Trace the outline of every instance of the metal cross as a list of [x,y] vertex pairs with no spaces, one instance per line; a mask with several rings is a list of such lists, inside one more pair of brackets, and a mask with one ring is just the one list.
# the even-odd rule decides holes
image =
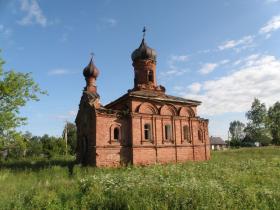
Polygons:
[[90,54],[91,56],[91,58],[92,60],[95,54],[92,52]]
[[143,33],[143,40],[145,38],[146,30],[146,28],[145,25],[142,31]]

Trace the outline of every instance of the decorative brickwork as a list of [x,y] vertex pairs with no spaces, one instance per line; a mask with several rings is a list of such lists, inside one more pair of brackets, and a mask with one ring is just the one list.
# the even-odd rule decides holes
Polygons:
[[87,83],[80,102],[79,109],[76,119],[78,141],[77,146],[77,160],[84,165],[101,166],[117,166],[131,164],[142,165],[146,165],[158,163],[181,162],[192,160],[206,160],[210,159],[210,147],[208,131],[208,121],[197,116],[196,109],[201,102],[168,95],[166,94],[164,86],[157,86],[156,77],[156,53],[153,49],[149,48],[143,39],[139,48],[134,51],[132,55],[135,76],[134,83],[134,88],[116,100],[104,106],[99,103],[99,96],[97,92],[97,87],[95,82],[98,75],[99,71],[91,61],[84,71],[85,78]]

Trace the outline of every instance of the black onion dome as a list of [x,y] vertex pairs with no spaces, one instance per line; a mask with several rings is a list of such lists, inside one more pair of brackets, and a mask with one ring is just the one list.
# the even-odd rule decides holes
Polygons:
[[99,70],[98,69],[93,62],[92,59],[91,59],[88,65],[84,68],[83,73],[84,77],[96,77],[94,78],[98,77],[99,73]]
[[145,41],[144,38],[143,38],[141,43],[139,47],[140,48],[135,49],[131,55],[132,60],[134,61],[139,59],[141,60],[150,59],[154,61],[156,61],[156,55],[157,57],[156,51],[148,46]]

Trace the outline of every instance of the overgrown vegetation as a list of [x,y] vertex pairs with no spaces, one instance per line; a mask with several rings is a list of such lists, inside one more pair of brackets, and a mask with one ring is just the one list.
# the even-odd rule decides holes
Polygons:
[[146,167],[131,167],[112,169],[83,168],[75,165],[71,174],[71,166],[72,160],[63,160],[56,162],[35,162],[29,163],[16,162],[26,166],[20,168],[13,162],[1,164],[0,177],[0,209],[127,209],[234,209],[280,209],[280,147],[267,147],[265,148],[249,148],[216,152],[212,153],[212,160],[205,162],[191,162],[180,164],[157,165]]

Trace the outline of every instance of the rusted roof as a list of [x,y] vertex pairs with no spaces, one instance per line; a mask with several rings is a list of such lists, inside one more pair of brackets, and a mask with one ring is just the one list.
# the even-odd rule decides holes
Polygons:
[[89,77],[96,77],[94,78],[98,77],[99,73],[99,71],[97,67],[95,65],[92,58],[91,59],[88,65],[84,68],[83,73],[84,77],[88,78]]
[[169,95],[164,94],[155,92],[156,91],[134,91],[129,93],[130,96],[141,97],[143,97],[149,99],[161,101],[179,102],[184,103],[190,103],[198,105],[199,105],[202,103],[199,101],[187,99],[180,97]]
[[132,60],[134,61],[139,59],[142,60],[150,59],[156,62],[156,51],[148,46],[145,41],[144,38],[143,38],[141,43],[139,47],[135,50],[134,51],[131,56]]
[[173,96],[171,95],[167,95],[163,93],[154,91],[149,91],[141,90],[139,91],[132,91],[125,94],[119,98],[114,101],[111,102],[104,107],[110,108],[109,107],[112,105],[129,97],[141,98],[154,101],[161,102],[177,102],[186,104],[199,105],[202,103],[199,101],[187,99],[180,97]]

